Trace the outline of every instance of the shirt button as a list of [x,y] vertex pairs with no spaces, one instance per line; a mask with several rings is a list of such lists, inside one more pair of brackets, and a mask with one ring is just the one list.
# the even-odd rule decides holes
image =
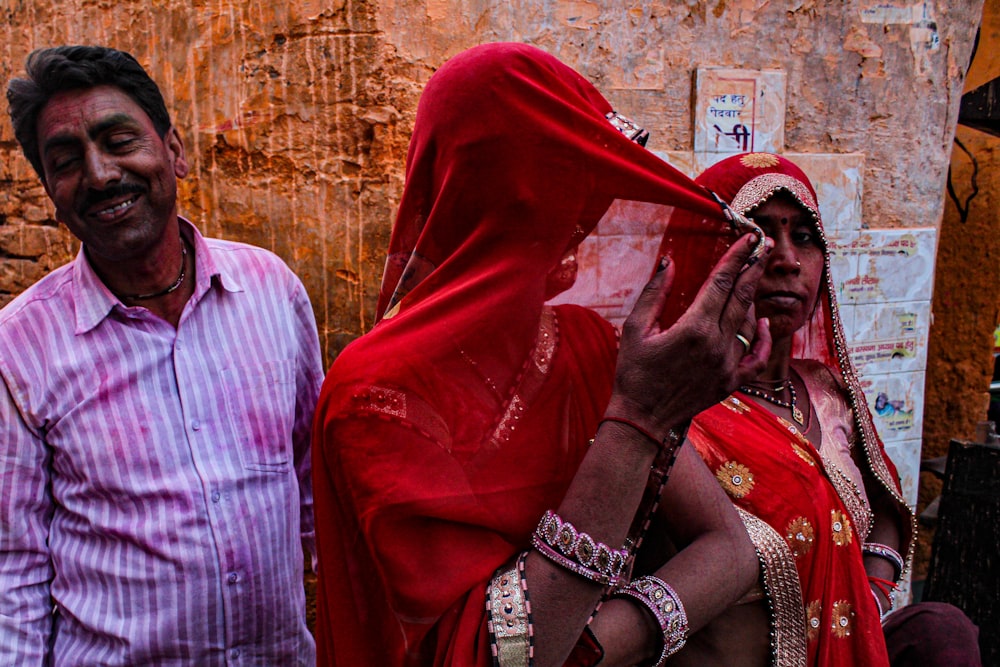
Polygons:
[[235,648],[230,651],[230,655],[231,659],[235,659],[239,657],[240,655],[240,650]]
[[239,580],[239,576],[237,573],[233,572],[228,575],[228,581],[230,584],[234,584],[238,582]]
[[200,430],[201,426],[200,421],[196,419],[195,419],[191,421],[191,426],[192,430],[196,431]]
[[220,500],[221,496],[220,492],[214,490],[211,494],[211,499],[213,503],[218,503]]

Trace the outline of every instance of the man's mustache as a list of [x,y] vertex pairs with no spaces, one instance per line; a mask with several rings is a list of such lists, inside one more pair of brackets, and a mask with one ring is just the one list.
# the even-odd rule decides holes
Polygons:
[[147,190],[140,185],[124,183],[112,186],[102,190],[97,190],[89,189],[85,197],[83,204],[83,208],[88,208],[112,199],[133,194],[144,194]]

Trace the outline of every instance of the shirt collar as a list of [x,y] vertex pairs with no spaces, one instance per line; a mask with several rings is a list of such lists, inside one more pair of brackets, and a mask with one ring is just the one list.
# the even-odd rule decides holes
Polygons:
[[[116,308],[123,311],[128,309],[105,285],[92,268],[81,245],[73,266],[73,296],[75,307],[76,323],[75,334],[82,334],[94,329]],[[196,286],[190,301],[196,303],[215,285],[228,292],[239,292],[243,289],[230,267],[218,263],[205,239],[191,222],[178,216],[181,232],[194,248],[196,265]]]

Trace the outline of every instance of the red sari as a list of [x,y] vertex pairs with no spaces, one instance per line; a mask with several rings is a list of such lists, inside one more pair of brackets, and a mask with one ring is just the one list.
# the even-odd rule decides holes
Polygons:
[[530,535],[544,511],[558,506],[596,429],[610,393],[616,354],[615,331],[594,313],[572,305],[547,309],[547,275],[596,225],[615,198],[689,207],[706,216],[722,218],[718,207],[701,188],[625,136],[606,119],[611,107],[583,77],[537,49],[515,43],[476,47],[452,59],[431,78],[421,100],[407,162],[407,182],[390,245],[374,330],[350,344],[332,366],[319,399],[314,440],[314,496],[319,557],[317,641],[321,666],[492,665],[485,592],[494,572],[530,547]]
[[[888,660],[878,610],[874,602],[860,552],[873,520],[864,482],[871,481],[869,491],[888,495],[897,511],[905,555],[912,550],[914,519],[901,494],[898,476],[876,432],[847,349],[830,274],[829,255],[813,187],[803,172],[791,162],[775,154],[753,153],[729,157],[707,170],[695,180],[718,194],[737,212],[745,215],[779,191],[790,194],[812,215],[824,249],[825,265],[819,301],[811,319],[793,337],[792,366],[808,385],[813,418],[820,422],[823,444],[817,449],[798,428],[738,393],[696,417],[688,436],[741,513],[762,562],[764,588],[771,614],[772,661],[775,665],[888,666]],[[679,274],[663,322],[672,323],[687,307],[711,266],[731,242],[717,222],[679,210],[672,216],[661,250],[673,254]]]

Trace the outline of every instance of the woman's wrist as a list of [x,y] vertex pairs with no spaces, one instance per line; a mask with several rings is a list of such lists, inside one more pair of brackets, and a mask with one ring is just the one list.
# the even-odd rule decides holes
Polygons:
[[613,395],[602,417],[602,422],[615,422],[640,434],[646,439],[651,441],[659,448],[672,439],[677,439],[678,434],[682,437],[691,419],[657,415],[651,409],[623,396]]
[[621,665],[646,665],[657,659],[662,651],[663,636],[658,623],[651,613],[634,601],[612,597],[603,602],[600,613],[596,615],[590,625],[593,635],[604,651],[604,660],[599,664],[610,667]]

